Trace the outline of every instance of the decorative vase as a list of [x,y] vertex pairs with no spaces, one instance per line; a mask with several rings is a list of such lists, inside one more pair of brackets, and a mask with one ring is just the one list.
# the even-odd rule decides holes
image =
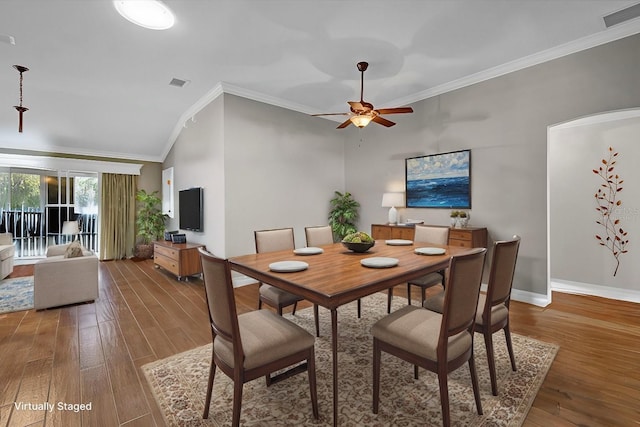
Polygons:
[[452,228],[456,228],[458,223],[458,218],[456,217],[451,217],[450,219],[450,223]]
[[469,218],[470,217],[460,217],[458,220],[459,227],[462,228],[466,228],[468,224]]

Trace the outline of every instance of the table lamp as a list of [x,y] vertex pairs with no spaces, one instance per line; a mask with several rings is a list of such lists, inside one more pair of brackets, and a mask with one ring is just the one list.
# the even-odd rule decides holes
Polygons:
[[404,197],[404,193],[394,192],[389,193],[384,193],[382,201],[382,207],[389,207],[388,222],[390,224],[397,224],[397,212],[396,207],[403,207],[405,202]]
[[80,233],[78,221],[64,221],[63,224],[61,232],[62,235],[69,235],[74,237],[74,241],[76,236]]

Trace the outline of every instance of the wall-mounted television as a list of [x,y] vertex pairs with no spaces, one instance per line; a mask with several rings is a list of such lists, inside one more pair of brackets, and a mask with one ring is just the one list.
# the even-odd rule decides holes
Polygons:
[[406,208],[432,208],[471,209],[471,149],[459,151],[414,157],[405,159]]
[[183,230],[198,231],[203,231],[203,188],[197,187],[179,191],[179,228]]

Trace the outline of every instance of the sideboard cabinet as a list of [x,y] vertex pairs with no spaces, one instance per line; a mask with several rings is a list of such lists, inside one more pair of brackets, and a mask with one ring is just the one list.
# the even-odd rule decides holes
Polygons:
[[[471,248],[478,247],[487,247],[487,229],[484,227],[468,227],[464,228],[451,228],[449,234],[449,238],[448,245],[455,246]],[[371,229],[371,236],[375,239],[387,240],[388,239],[399,239],[414,240],[414,232],[415,228],[412,226],[403,226],[384,224],[372,224]]]
[[202,273],[200,258],[198,248],[204,246],[200,244],[188,243],[173,243],[169,241],[156,241],[154,244],[154,264],[156,268],[161,267],[177,276],[178,280],[194,275]]

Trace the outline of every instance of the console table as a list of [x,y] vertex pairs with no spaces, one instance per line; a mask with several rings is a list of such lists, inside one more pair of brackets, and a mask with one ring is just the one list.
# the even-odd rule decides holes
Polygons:
[[198,251],[198,247],[202,247],[205,245],[190,243],[173,243],[169,241],[154,241],[154,264],[157,268],[161,267],[166,270],[176,275],[179,281],[182,277],[186,277],[202,273],[200,258]]
[[[481,247],[487,247],[487,231],[486,227],[467,227],[463,228],[450,228],[448,245],[468,248]],[[384,240],[391,239],[399,239],[414,240],[415,226],[406,226],[383,224],[371,224],[371,236],[375,239],[380,239]]]

